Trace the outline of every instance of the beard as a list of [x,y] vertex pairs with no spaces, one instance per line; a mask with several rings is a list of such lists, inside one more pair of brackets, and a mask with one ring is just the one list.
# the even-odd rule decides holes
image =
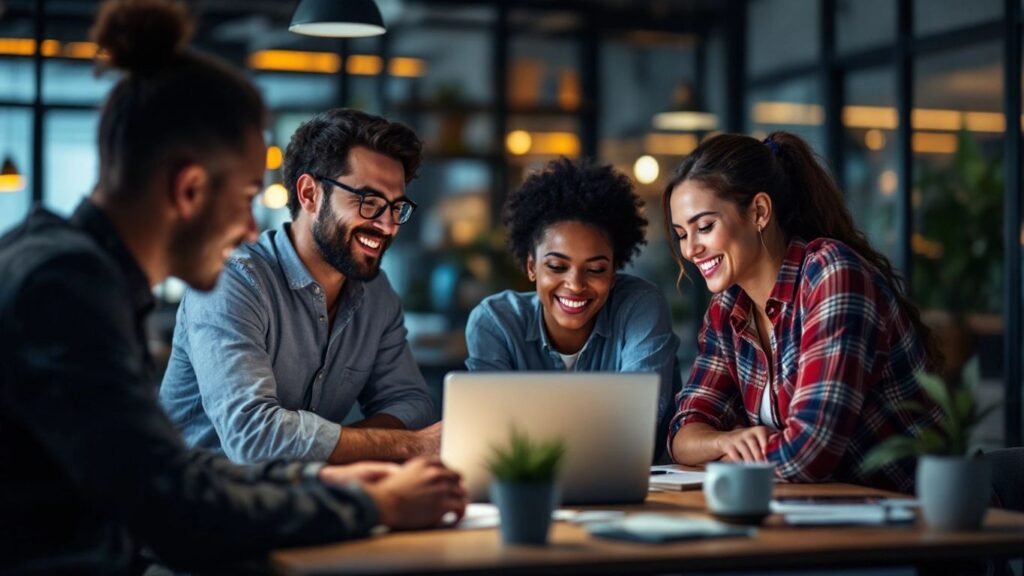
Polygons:
[[[389,246],[392,239],[367,226],[350,229],[348,225],[340,223],[335,216],[328,200],[328,195],[324,195],[319,214],[313,225],[312,234],[319,253],[324,260],[347,278],[364,282],[372,280],[379,275],[381,258]],[[359,256],[355,252],[355,232],[378,240],[382,243],[380,257]]]
[[172,233],[171,247],[172,245],[171,265],[172,275],[177,276],[191,287],[200,291],[210,291],[215,287],[223,266],[224,251],[231,246],[237,247],[244,241],[244,235],[228,243],[223,241],[221,226],[219,226],[213,199],[212,198],[193,221],[184,223]]

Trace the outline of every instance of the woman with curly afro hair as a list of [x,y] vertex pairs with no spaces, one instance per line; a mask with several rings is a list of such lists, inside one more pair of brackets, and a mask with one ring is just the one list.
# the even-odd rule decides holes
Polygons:
[[522,293],[509,290],[488,297],[472,311],[467,325],[468,369],[475,371],[541,370],[655,372],[662,376],[658,410],[659,432],[666,431],[673,393],[681,385],[675,359],[679,341],[672,331],[668,306],[660,290],[650,282],[619,272],[644,245],[647,221],[639,212],[643,205],[627,176],[607,166],[561,159],[549,163],[542,171],[532,174],[507,200],[503,215],[509,250],[535,286],[537,291]]

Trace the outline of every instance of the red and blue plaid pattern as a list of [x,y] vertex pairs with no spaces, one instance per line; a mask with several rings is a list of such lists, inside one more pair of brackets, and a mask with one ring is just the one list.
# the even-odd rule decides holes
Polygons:
[[[909,435],[921,429],[934,427],[940,416],[936,408],[926,418],[899,408],[902,403],[912,400],[926,405],[930,403],[915,380],[915,372],[929,367],[924,348],[882,274],[842,242],[824,238],[807,243],[797,237],[791,241],[766,309],[774,331],[772,396],[777,398],[774,416],[781,430],[770,436],[765,458],[776,464],[777,477],[794,482],[844,481],[909,492],[913,491],[913,461],[906,460],[888,465],[868,477],[859,472],[860,463],[872,448],[893,435]],[[723,431],[758,424],[761,402],[769,377],[767,358],[758,339],[752,301],[738,285],[712,297],[698,341],[700,350],[687,383],[677,397],[678,411],[670,426],[669,445],[681,426],[701,421]]]

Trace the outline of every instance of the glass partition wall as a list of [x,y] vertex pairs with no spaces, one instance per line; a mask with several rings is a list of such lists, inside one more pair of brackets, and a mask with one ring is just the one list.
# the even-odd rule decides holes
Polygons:
[[[874,245],[889,256],[909,282],[911,295],[936,333],[948,361],[944,374],[949,382],[975,381],[980,404],[999,403],[1003,408],[979,428],[973,441],[979,448],[1021,444],[1021,290],[1020,151],[1021,13],[1019,0],[823,0],[751,0],[747,3],[746,130],[758,136],[775,129],[791,130],[809,139],[837,174],[854,217]],[[792,32],[805,49],[798,54],[779,46],[779,36],[749,24],[767,20],[801,24],[815,32]]]
[[[629,271],[660,284],[672,306],[684,374],[694,354],[694,336],[708,297],[698,274],[676,286],[676,271],[663,236],[660,193],[675,167],[703,138],[718,131],[746,132],[761,137],[772,130],[787,129],[807,138],[837,174],[857,223],[903,273],[951,359],[948,379],[977,378],[982,402],[1001,401],[1003,410],[979,432],[978,445],[1021,444],[1022,307],[1021,102],[1021,0],[729,0],[721,2],[642,2],[544,3],[520,0],[380,2],[389,31],[384,36],[364,39],[310,39],[285,33],[292,3],[260,3],[244,9],[225,3],[203,4],[196,41],[249,71],[270,105],[266,189],[254,206],[259,224],[266,229],[288,220],[280,171],[281,154],[295,128],[314,113],[335,106],[351,106],[409,123],[427,142],[420,177],[408,187],[422,207],[393,243],[384,267],[406,305],[411,342],[430,379],[460,365],[465,352],[461,330],[470,309],[486,295],[505,288],[530,289],[524,275],[506,256],[500,219],[502,202],[530,171],[559,156],[595,158],[630,173],[647,205],[648,245]],[[98,1],[9,0],[0,23],[0,156],[9,169],[0,180],[0,231],[10,228],[37,202],[66,215],[89,190],[96,172],[94,136],[99,104],[117,75],[93,76],[88,31]],[[166,339],[173,328],[174,303],[183,288],[172,281],[157,291],[166,304],[154,340]]]

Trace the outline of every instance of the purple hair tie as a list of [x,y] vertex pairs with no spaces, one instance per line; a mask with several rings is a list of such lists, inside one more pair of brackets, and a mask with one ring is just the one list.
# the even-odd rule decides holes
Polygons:
[[773,154],[778,155],[780,151],[780,144],[770,137],[766,137],[762,142],[764,144],[768,146]]

